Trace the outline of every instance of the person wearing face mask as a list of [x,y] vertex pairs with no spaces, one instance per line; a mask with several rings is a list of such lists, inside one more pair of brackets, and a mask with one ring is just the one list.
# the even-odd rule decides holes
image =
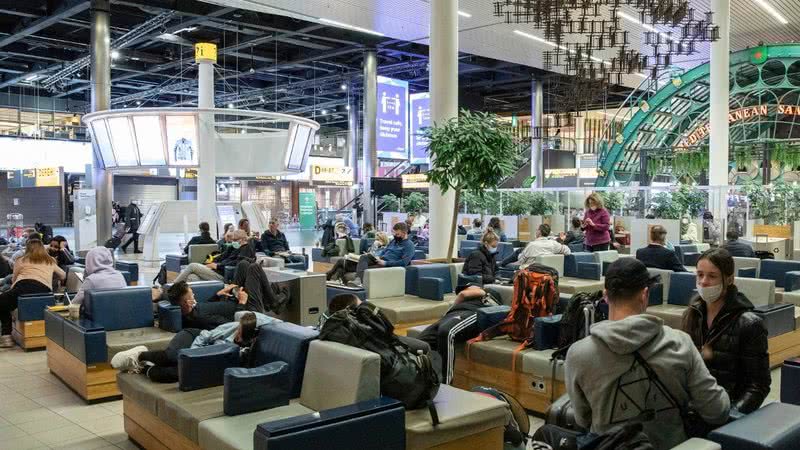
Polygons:
[[303,255],[295,254],[291,253],[290,247],[287,239],[284,233],[280,231],[280,221],[276,218],[272,218],[269,222],[267,230],[262,234],[260,244],[264,251],[268,256],[272,256],[282,257],[286,262],[291,263],[305,262]]
[[609,250],[611,239],[609,229],[611,221],[609,212],[604,207],[603,199],[595,192],[586,197],[585,204],[586,208],[583,221],[584,237],[585,249],[590,252]]
[[681,241],[685,241],[689,243],[695,243],[699,242],[698,235],[698,230],[696,224],[692,221],[688,215],[684,215],[681,221],[681,230],[683,231],[681,237]]
[[224,270],[226,266],[235,266],[241,261],[245,259],[251,262],[255,262],[255,253],[254,244],[250,241],[246,232],[242,229],[234,231],[233,241],[227,249],[212,262],[203,264],[197,263],[191,263],[176,277],[175,282],[182,281],[224,281]]
[[760,316],[753,312],[754,306],[734,285],[734,260],[727,250],[719,248],[706,251],[700,257],[697,264],[697,296],[683,315],[682,330],[689,334],[700,352],[709,371],[729,394],[732,407],[745,414],[758,409],[770,391],[771,379],[769,367],[767,330]]
[[408,229],[405,222],[401,222],[393,225],[393,231],[394,239],[388,244],[380,257],[369,254],[361,255],[356,266],[356,278],[347,284],[356,287],[362,287],[362,282],[364,273],[368,268],[381,267],[406,267],[410,264],[415,252],[415,246],[408,238]]
[[464,263],[462,271],[464,275],[471,276],[480,275],[483,285],[495,283],[496,262],[496,258],[499,242],[499,237],[492,231],[487,231],[482,237],[480,247],[469,254]]

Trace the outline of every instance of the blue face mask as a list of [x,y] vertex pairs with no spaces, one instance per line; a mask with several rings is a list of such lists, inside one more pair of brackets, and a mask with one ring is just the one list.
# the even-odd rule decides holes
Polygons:
[[239,249],[241,245],[239,242],[234,242],[230,245],[235,249]]
[[498,247],[487,247],[490,254],[494,254],[497,253],[498,249]]

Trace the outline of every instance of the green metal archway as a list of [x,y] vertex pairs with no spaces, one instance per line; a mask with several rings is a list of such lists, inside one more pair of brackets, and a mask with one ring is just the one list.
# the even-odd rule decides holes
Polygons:
[[[596,186],[626,185],[639,179],[643,170],[641,155],[673,154],[706,146],[708,141],[710,65],[706,63],[682,73],[678,71],[666,72],[657,80],[646,80],[619,111],[614,120],[627,122],[620,133],[614,133],[615,126],[609,127],[608,135],[601,145],[599,172]],[[749,143],[800,140],[800,44],[763,45],[732,53],[730,60],[730,140],[732,158],[735,146]],[[670,175],[669,168],[662,175]]]

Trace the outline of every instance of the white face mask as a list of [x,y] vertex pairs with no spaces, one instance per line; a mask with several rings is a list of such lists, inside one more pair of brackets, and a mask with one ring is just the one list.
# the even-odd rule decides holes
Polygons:
[[723,283],[718,285],[703,287],[697,285],[696,288],[701,298],[707,303],[712,303],[718,301],[721,297],[723,290]]

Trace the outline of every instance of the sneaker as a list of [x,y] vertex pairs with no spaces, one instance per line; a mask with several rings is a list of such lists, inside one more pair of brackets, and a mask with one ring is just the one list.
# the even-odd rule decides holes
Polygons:
[[4,335],[0,336],[0,348],[10,348],[14,347],[15,344],[13,340],[11,335]]
[[111,362],[112,367],[121,371],[125,372],[140,373],[143,367],[139,360],[139,355],[143,352],[149,350],[144,346],[138,346],[131,349],[117,353],[112,359]]
[[363,288],[362,282],[360,278],[356,277],[351,281],[347,282],[347,286],[349,287],[358,288]]
[[134,254],[142,254],[143,252],[144,251],[136,250],[135,249]]

